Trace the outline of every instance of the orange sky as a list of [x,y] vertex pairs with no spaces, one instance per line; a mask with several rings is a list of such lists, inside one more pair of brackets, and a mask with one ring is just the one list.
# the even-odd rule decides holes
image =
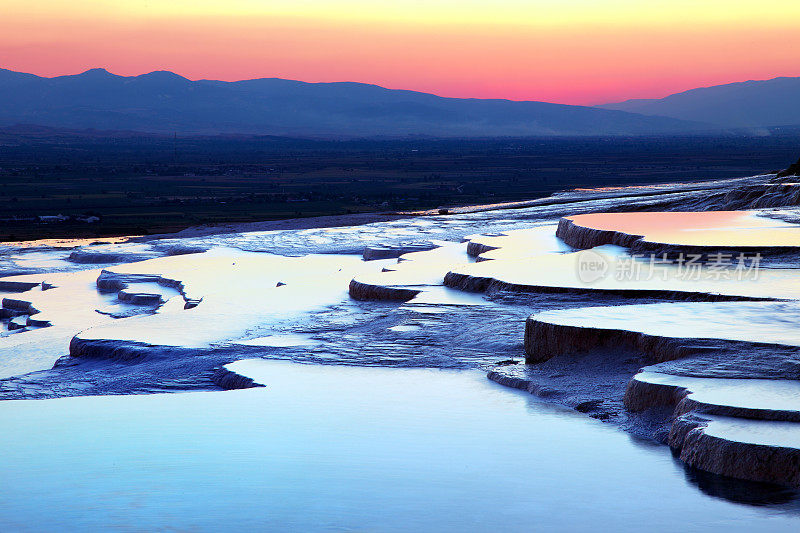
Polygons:
[[639,97],[657,97],[694,87],[744,80],[800,75],[800,2],[780,0],[669,0],[593,0],[529,1],[422,0],[297,0],[290,2],[248,0],[3,0],[0,9],[0,67],[43,75],[73,74],[93,67],[104,67],[117,74],[132,75],[157,70],[171,70],[187,77],[231,80],[260,77],[279,77],[312,81],[357,81],[461,97],[491,97],[589,104]]

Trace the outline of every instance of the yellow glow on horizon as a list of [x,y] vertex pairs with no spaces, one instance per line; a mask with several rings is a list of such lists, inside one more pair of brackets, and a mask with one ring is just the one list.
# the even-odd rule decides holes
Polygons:
[[722,25],[740,23],[760,25],[797,26],[800,16],[800,2],[792,0],[766,0],[756,3],[751,0],[566,0],[555,1],[535,0],[501,0],[490,3],[483,0],[299,0],[278,2],[258,0],[41,0],[34,2],[27,0],[6,0],[6,17],[13,18],[108,18],[128,17],[145,18],[266,17],[280,17],[349,22],[382,22],[392,24],[439,25],[577,26],[681,25]]
[[244,0],[4,0],[0,21],[0,67],[46,75],[67,74],[99,66],[127,76],[164,68],[192,78],[238,79],[275,76],[312,81],[359,81],[453,96],[501,97],[575,103],[593,103],[648,96],[655,97],[698,86],[752,79],[800,75],[800,1],[766,0],[756,4],[750,0],[573,0],[551,1],[496,0],[493,4],[476,0],[299,0],[292,2]]

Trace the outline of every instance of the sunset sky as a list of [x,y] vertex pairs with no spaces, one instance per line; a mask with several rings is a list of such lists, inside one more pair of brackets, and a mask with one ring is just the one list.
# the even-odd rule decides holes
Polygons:
[[699,86],[780,76],[800,76],[800,0],[655,0],[526,0],[342,0],[296,0],[284,2],[254,0],[3,0],[0,9],[0,67],[49,76],[75,73],[94,67],[104,67],[117,74],[134,75],[156,70],[171,70],[192,79],[208,78],[230,80],[263,77],[278,77],[313,81],[356,81],[460,97],[492,97],[580,104],[592,104],[641,97],[656,97]]

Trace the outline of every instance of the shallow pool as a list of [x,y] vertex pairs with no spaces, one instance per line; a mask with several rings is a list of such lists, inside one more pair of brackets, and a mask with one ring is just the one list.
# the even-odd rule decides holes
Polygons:
[[758,506],[737,504],[701,491],[665,447],[639,443],[612,427],[488,382],[482,372],[321,366],[257,360],[233,363],[230,368],[268,385],[264,388],[237,391],[134,396],[82,397],[35,401],[0,402],[0,461],[3,483],[0,493],[0,530],[96,529],[148,530],[171,527],[179,530],[264,529],[296,531],[599,531],[798,531],[800,511],[791,493],[778,494],[780,503]]

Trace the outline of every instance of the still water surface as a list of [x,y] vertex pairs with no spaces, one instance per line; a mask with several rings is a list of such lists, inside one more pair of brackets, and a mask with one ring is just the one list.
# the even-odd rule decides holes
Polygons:
[[[0,432],[2,483],[0,490],[0,530],[33,530],[114,528],[133,531],[167,528],[204,531],[239,528],[303,531],[536,531],[799,531],[800,509],[792,494],[771,494],[779,503],[757,506],[735,503],[702,491],[665,447],[639,443],[617,429],[487,381],[483,372],[322,366],[258,360],[237,362],[228,367],[268,385],[264,388],[235,391],[132,396],[81,397],[34,401],[0,402],[0,427],[14,429]],[[743,497],[756,497],[744,485]]]

